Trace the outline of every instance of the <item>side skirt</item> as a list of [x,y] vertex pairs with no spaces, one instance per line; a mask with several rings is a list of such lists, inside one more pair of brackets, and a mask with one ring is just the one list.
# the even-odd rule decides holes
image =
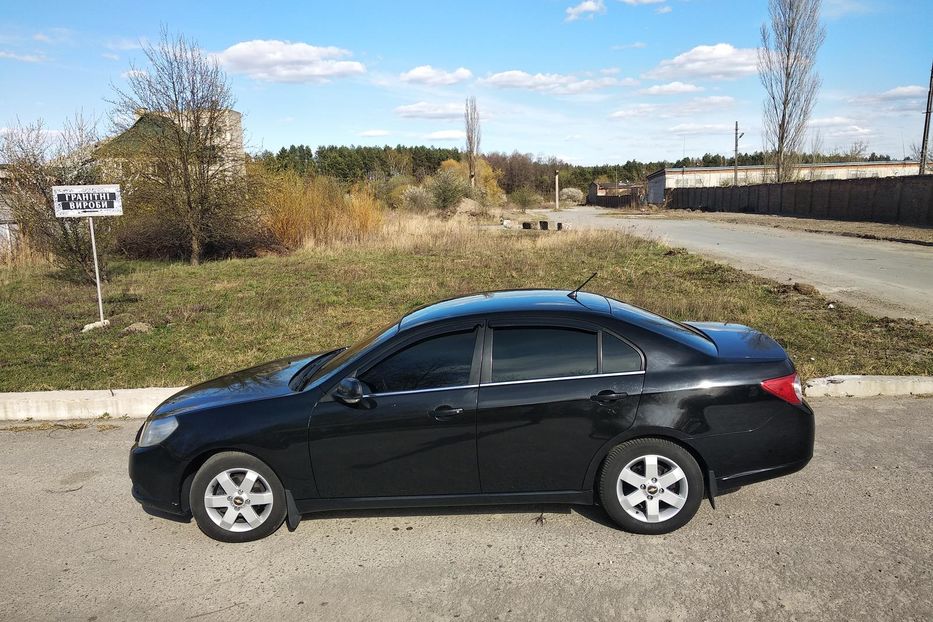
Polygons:
[[308,499],[296,500],[297,511],[301,514],[338,510],[356,510],[400,508],[469,506],[539,504],[547,503],[562,504],[593,505],[594,495],[592,490],[586,491],[564,491],[521,493],[472,494],[464,495],[440,495],[352,498]]

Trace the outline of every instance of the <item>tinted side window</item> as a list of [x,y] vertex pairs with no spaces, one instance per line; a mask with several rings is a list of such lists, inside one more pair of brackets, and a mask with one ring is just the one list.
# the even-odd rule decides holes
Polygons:
[[641,369],[641,358],[638,352],[632,347],[616,337],[604,331],[602,334],[602,373],[617,373],[622,372],[637,371]]
[[476,334],[474,330],[433,337],[411,345],[379,362],[358,377],[374,393],[379,393],[469,385]]
[[500,382],[595,374],[597,370],[597,333],[579,330],[559,328],[496,328],[493,333],[491,382]]

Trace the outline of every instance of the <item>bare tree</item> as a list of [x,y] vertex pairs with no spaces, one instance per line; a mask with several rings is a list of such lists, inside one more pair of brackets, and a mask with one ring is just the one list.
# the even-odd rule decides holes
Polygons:
[[[921,144],[916,142],[912,142],[908,150],[907,157],[912,161],[919,162],[923,152]],[[933,154],[927,149],[926,158],[927,167],[933,164]]]
[[476,166],[476,160],[478,156],[480,147],[481,137],[480,115],[476,105],[476,98],[472,96],[466,99],[464,118],[465,118],[466,147],[469,169],[470,186],[475,188]]
[[843,154],[845,161],[852,162],[862,161],[867,158],[869,146],[867,142],[857,138]]
[[[95,282],[94,263],[87,220],[55,217],[52,187],[60,185],[100,184],[101,173],[91,154],[98,140],[95,123],[79,113],[66,122],[60,131],[47,130],[41,120],[25,124],[18,122],[4,134],[0,149],[0,158],[6,162],[10,178],[7,199],[21,235],[29,246],[42,253],[47,254],[56,266],[67,276],[91,283]],[[97,225],[97,239],[100,251],[101,277],[107,279],[106,261],[111,229],[110,219],[104,218]]]
[[816,55],[825,38],[825,30],[820,21],[821,0],[769,0],[770,23],[761,26],[761,47],[758,53],[758,70],[766,95],[764,103],[764,130],[767,149],[772,153],[776,181],[784,181],[792,178],[794,173],[792,159],[798,155],[821,82],[815,67]]
[[243,174],[242,137],[238,114],[232,110],[235,101],[226,76],[215,59],[208,56],[192,41],[181,35],[173,36],[163,28],[159,43],[143,47],[149,66],[142,69],[133,68],[128,74],[128,88],[115,87],[114,118],[117,129],[126,131],[145,117],[146,128],[134,133],[129,145],[116,145],[109,155],[122,158],[121,167],[126,173],[127,163],[136,164],[136,182],[131,189],[135,202],[154,206],[181,223],[190,243],[190,262],[196,266],[200,261],[206,245],[233,214],[232,190]]

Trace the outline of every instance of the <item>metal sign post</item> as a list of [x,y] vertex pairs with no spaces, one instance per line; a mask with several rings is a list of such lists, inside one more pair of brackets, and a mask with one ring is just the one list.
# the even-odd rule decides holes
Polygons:
[[91,240],[99,315],[99,321],[86,325],[83,331],[110,325],[104,317],[100,276],[93,216],[115,216],[122,215],[122,202],[119,185],[84,185],[82,186],[57,186],[52,189],[56,217],[64,218],[87,217]]

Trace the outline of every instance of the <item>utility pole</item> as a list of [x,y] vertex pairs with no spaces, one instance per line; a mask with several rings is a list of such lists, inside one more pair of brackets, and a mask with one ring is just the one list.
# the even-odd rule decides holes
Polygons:
[[922,144],[921,149],[919,169],[919,174],[924,175],[926,171],[926,166],[929,135],[931,114],[931,107],[933,107],[933,66],[931,66],[931,70],[930,83],[928,91],[928,96],[925,114],[925,119]]
[[555,184],[555,210],[560,210],[559,199],[559,169],[555,169],[555,178],[554,176]]
[[739,131],[738,121],[736,121],[735,125],[734,158],[734,186],[738,186],[738,142],[740,138],[744,136],[744,132],[740,134]]

